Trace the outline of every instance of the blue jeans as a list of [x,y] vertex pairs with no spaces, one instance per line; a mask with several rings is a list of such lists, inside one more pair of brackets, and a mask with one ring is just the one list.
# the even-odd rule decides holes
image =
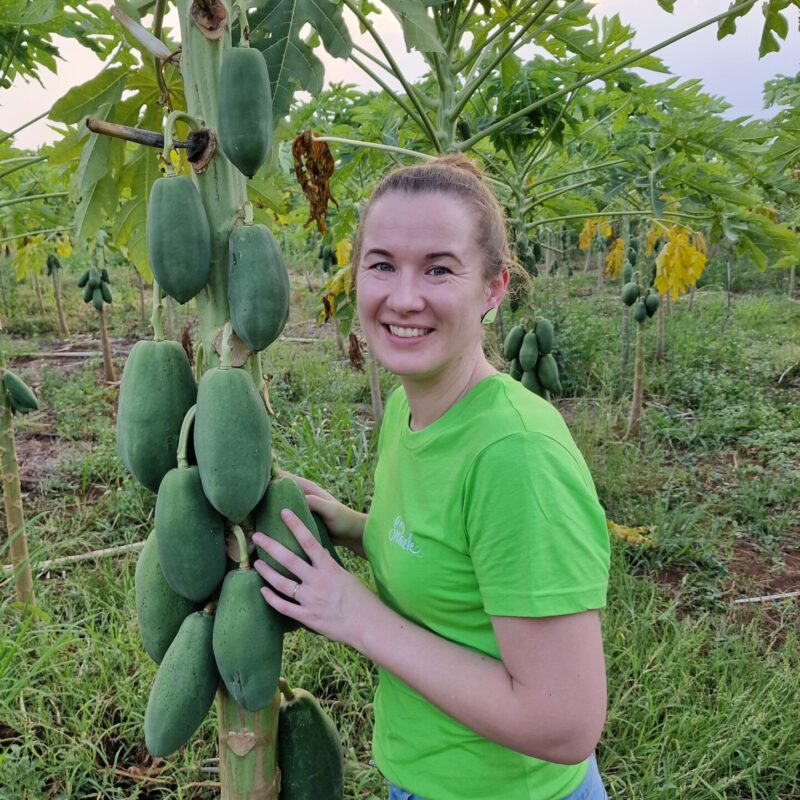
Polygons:
[[[593,754],[590,758],[586,774],[580,785],[572,792],[561,800],[608,800],[608,796],[604,788],[595,757]],[[423,799],[391,784],[388,800],[423,800]]]

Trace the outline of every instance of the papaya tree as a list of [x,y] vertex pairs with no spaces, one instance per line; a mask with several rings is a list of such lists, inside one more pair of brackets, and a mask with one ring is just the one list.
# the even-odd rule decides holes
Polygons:
[[83,300],[87,305],[91,303],[98,315],[103,357],[104,378],[107,383],[113,383],[116,379],[106,320],[106,306],[111,304],[113,300],[110,288],[110,275],[108,270],[103,241],[105,232],[100,229],[92,253],[93,265],[85,270],[77,280],[77,286],[83,290]]

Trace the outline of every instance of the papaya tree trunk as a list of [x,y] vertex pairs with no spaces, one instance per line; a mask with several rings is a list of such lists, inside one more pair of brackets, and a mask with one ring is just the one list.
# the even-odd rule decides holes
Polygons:
[[794,265],[789,268],[789,280],[788,291],[789,297],[793,297],[795,293],[796,279],[796,268]]
[[591,256],[591,245],[587,248],[584,262],[583,272],[588,274],[590,264]]
[[605,281],[604,256],[604,251],[605,249],[602,243],[598,243],[597,258],[598,279],[597,284],[598,289],[603,289]]
[[[27,537],[25,532],[18,464],[17,460],[11,407],[5,392],[0,390],[0,468],[2,472],[3,493],[6,518],[6,528],[9,538],[9,547],[14,572],[16,597],[19,602],[31,606],[35,605],[33,582],[28,552]],[[0,373],[5,367],[4,355],[0,349]]]
[[70,335],[67,325],[63,309],[61,285],[60,269],[52,269],[52,275],[54,295],[59,325],[60,333],[65,339],[69,339]]
[[368,372],[372,411],[374,421],[376,430],[380,428],[382,422],[383,412],[383,408],[382,397],[380,389],[379,373],[377,361],[372,351],[368,350],[367,358],[368,364]]
[[146,324],[146,310],[144,292],[144,285],[142,277],[137,270],[137,282],[139,299],[140,313],[140,320],[142,324]]
[[693,304],[695,296],[696,287],[693,285],[690,290],[689,297],[688,310],[691,311],[693,307]]
[[343,337],[339,327],[339,324],[334,316],[333,322],[337,351],[340,359],[344,360],[347,356]]
[[637,323],[636,328],[636,346],[634,380],[634,388],[631,409],[625,439],[638,438],[640,429],[640,423],[642,415],[643,403],[644,354],[644,325]]
[[665,303],[663,295],[657,311],[657,332],[656,355],[656,361],[660,362],[664,360],[665,350]]
[[37,272],[32,269],[31,274],[36,296],[40,312],[42,315],[46,315],[46,309],[43,300],[40,284],[38,278]]
[[106,304],[104,303],[99,310],[100,328],[104,368],[104,378],[107,383],[112,383],[116,381],[116,378],[114,370],[111,349],[107,329],[105,312]]
[[627,370],[627,366],[629,361],[630,349],[630,331],[632,312],[631,306],[623,305],[622,313],[623,317],[622,328],[622,369],[623,373]]
[[[196,298],[204,372],[220,363],[214,340],[218,332],[230,318],[227,289],[228,245],[231,231],[247,200],[245,177],[219,152],[201,174],[194,174],[193,179],[199,190],[208,221],[211,235],[211,269],[208,284]],[[220,776],[223,800],[277,800],[279,788],[276,740],[278,706],[274,704],[256,715],[239,709],[222,684],[219,689],[217,705],[220,740]],[[223,59],[231,47],[232,10],[229,4],[210,0],[215,10],[225,10],[226,16],[217,29],[202,28],[195,20],[208,18],[193,0],[179,0],[178,5],[182,47],[181,68],[188,113],[211,129],[218,130],[219,109],[218,102],[219,75]],[[257,774],[258,784],[252,783],[246,778]],[[230,731],[237,732],[233,740],[229,735]],[[246,746],[239,747],[238,742],[246,742]]]
[[175,330],[173,311],[173,304],[172,299],[168,296],[164,296],[162,301],[164,333],[165,339],[173,341],[175,340],[174,330]]

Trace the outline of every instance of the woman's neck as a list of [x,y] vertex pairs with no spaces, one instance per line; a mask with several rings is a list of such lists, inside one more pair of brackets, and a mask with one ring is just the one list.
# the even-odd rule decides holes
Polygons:
[[421,430],[437,420],[453,406],[477,383],[497,371],[487,360],[482,352],[473,359],[469,369],[459,369],[452,374],[444,374],[431,381],[419,381],[401,378],[411,414],[410,426],[413,431]]

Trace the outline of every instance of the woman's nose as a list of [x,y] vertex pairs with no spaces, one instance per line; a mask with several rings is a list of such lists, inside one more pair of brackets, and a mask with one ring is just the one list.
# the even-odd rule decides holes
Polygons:
[[387,305],[393,310],[399,313],[406,313],[421,310],[425,305],[425,300],[421,285],[415,275],[401,272],[396,277],[392,284],[387,300]]

